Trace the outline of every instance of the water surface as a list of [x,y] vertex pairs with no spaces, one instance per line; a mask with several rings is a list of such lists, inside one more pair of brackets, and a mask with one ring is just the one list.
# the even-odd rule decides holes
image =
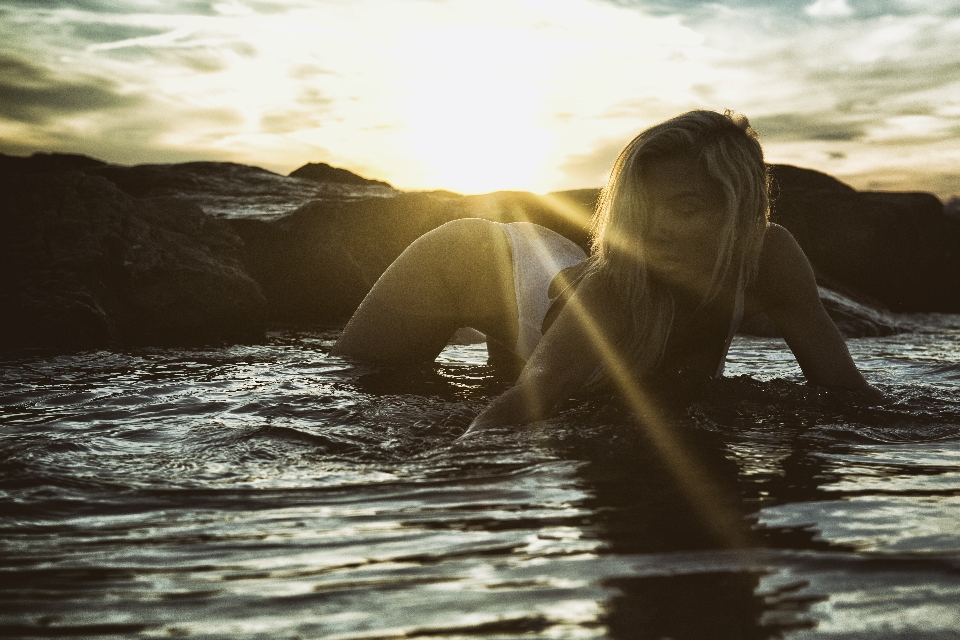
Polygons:
[[508,384],[486,367],[483,346],[450,346],[431,368],[384,370],[325,356],[336,332],[274,332],[264,345],[17,355],[0,363],[0,635],[29,637],[370,638],[488,637],[737,638],[960,638],[960,316],[925,315],[906,318],[916,330],[895,336],[850,341],[851,351],[865,373],[892,401],[880,407],[806,386],[782,340],[737,337],[728,358],[727,377],[667,401],[668,446],[620,405],[598,396],[580,398],[555,418],[515,431],[456,441],[474,415]]

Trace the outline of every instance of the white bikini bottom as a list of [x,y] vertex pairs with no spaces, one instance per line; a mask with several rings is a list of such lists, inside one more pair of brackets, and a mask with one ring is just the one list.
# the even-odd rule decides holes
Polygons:
[[525,360],[529,358],[542,337],[542,324],[553,300],[549,295],[549,287],[553,279],[560,271],[583,261],[587,256],[581,248],[569,239],[551,230],[536,224],[527,222],[500,223],[511,246],[515,290],[518,307],[519,331],[514,353]]

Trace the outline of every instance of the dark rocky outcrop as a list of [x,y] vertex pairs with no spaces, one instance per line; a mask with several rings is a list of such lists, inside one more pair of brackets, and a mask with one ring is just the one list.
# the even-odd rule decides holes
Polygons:
[[6,156],[0,153],[0,172],[15,172],[30,174],[53,171],[76,170],[106,178],[130,195],[140,198],[170,197],[181,198],[198,205],[208,214],[223,217],[253,217],[269,219],[284,215],[304,203],[315,200],[344,200],[369,197],[389,197],[398,193],[386,183],[368,180],[342,169],[334,170],[355,177],[355,181],[320,182],[310,179],[283,176],[262,168],[226,162],[191,162],[175,164],[149,164],[130,166],[110,164],[81,155],[36,153],[29,157]]
[[310,202],[278,220],[231,219],[230,223],[244,241],[246,248],[246,265],[251,274],[261,285],[269,303],[272,320],[288,322],[328,322],[343,321],[349,317],[383,271],[413,240],[431,229],[460,216],[460,209],[448,199],[425,193],[409,193],[390,198],[374,198],[359,200]]
[[960,312],[960,220],[945,216],[942,203],[932,194],[910,193],[860,192],[822,173],[778,164],[773,167],[774,199],[772,219],[790,230],[818,272],[853,290],[874,298],[894,311],[927,311]]
[[0,286],[0,306],[4,310],[0,332],[0,349],[15,349],[28,347],[87,348],[141,344],[184,344],[220,341],[246,341],[259,339],[264,331],[265,301],[257,284],[245,272],[241,262],[242,242],[227,224],[204,214],[199,207],[183,200],[164,198],[138,199],[126,194],[105,178],[77,172],[0,173],[0,193],[4,194],[0,217],[0,260],[3,276]]
[[[522,192],[499,192],[472,197],[446,192],[400,193],[384,183],[321,164],[306,165],[289,177],[245,165],[209,162],[125,167],[71,154],[42,154],[21,158],[0,155],[0,251],[5,276],[0,291],[5,311],[1,346],[102,346],[118,344],[165,344],[219,340],[248,340],[262,334],[264,321],[327,323],[345,321],[388,265],[418,236],[452,219],[474,216],[504,222],[527,220],[552,228],[587,248],[587,230],[598,193],[597,188],[538,195]],[[825,306],[847,336],[885,335],[901,328],[886,310],[960,311],[960,219],[946,215],[940,201],[930,194],[861,192],[817,171],[774,165],[774,219],[792,232],[814,265]],[[760,319],[745,327],[763,335],[771,331]]]
[[[874,304],[855,299],[837,291],[823,286],[818,286],[819,294],[825,309],[845,338],[874,337],[891,335],[909,330],[908,325],[897,320],[893,315]],[[739,333],[764,337],[780,337],[779,331],[765,314],[761,314],[745,319],[739,329]]]
[[532,221],[557,230],[586,247],[590,209],[586,206],[597,190],[584,190],[538,196],[524,192],[501,192],[479,196],[462,196],[445,192],[404,193],[391,198],[371,198],[348,201],[314,201],[277,220],[231,219],[230,223],[245,241],[248,271],[261,284],[269,302],[271,319],[286,322],[340,322],[347,319],[382,273],[403,250],[420,235],[446,222],[463,217],[481,217],[501,222]]
[[324,183],[335,183],[357,185],[374,185],[392,188],[388,183],[381,181],[364,178],[350,171],[340,168],[333,167],[326,163],[309,163],[289,173],[289,176]]

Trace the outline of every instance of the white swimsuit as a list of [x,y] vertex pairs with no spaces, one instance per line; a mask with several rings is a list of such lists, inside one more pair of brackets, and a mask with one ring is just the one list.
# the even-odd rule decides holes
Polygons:
[[542,337],[541,327],[553,300],[549,295],[549,287],[553,279],[561,270],[580,263],[587,257],[583,250],[569,239],[551,230],[536,224],[527,222],[501,223],[511,247],[515,292],[518,305],[519,333],[514,351],[516,355],[525,360],[529,358]]
[[[561,270],[580,263],[587,257],[583,250],[569,239],[551,230],[536,224],[527,222],[500,223],[511,247],[515,291],[518,306],[519,332],[514,353],[526,361],[533,352],[543,335],[541,330],[544,319],[554,299],[549,296],[549,287],[554,278]],[[731,342],[742,320],[744,311],[744,292],[742,283],[738,283],[735,305],[727,337],[715,377],[722,377],[725,361]]]

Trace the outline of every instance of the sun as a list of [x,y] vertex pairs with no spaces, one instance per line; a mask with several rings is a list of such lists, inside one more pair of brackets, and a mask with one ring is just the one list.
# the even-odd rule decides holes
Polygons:
[[[546,90],[537,77],[518,68],[516,50],[521,35],[504,28],[455,28],[443,34],[443,43],[433,37],[428,42],[429,51],[414,51],[409,54],[421,65],[422,73],[408,80],[400,106],[406,130],[405,146],[431,180],[449,189],[471,194],[498,189],[525,188],[536,182],[551,152],[551,133],[546,124]],[[438,49],[458,52],[450,56],[435,55]]]

